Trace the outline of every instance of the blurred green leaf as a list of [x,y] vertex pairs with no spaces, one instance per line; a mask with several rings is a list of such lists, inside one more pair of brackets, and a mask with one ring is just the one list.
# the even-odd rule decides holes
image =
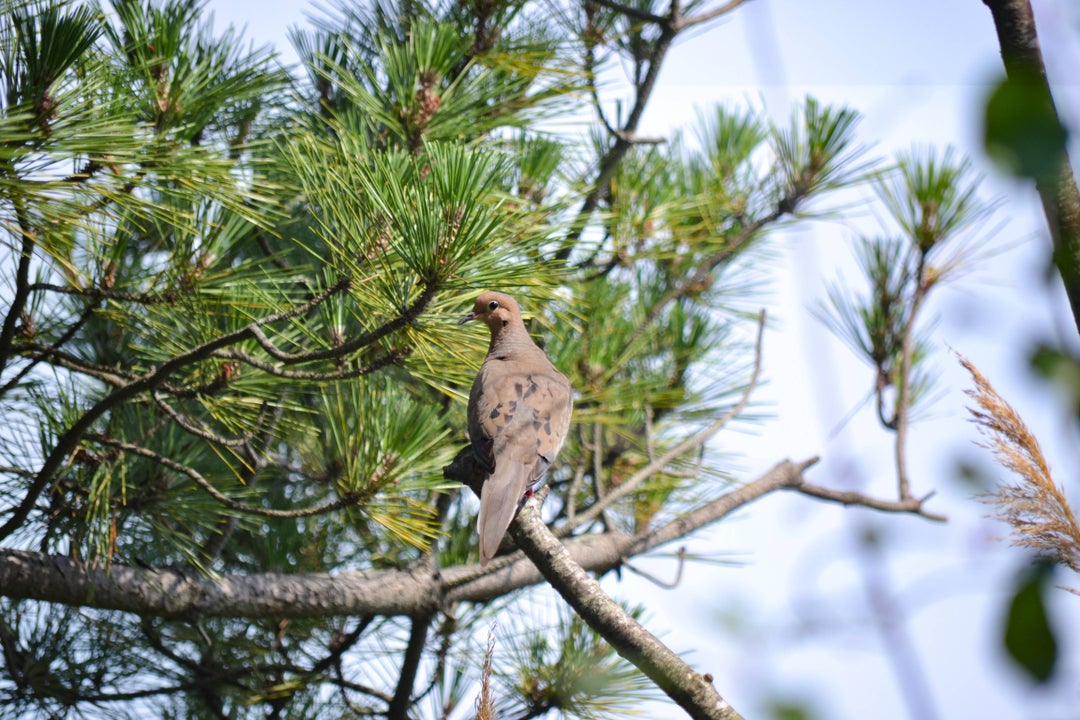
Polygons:
[[1054,182],[1060,170],[1065,153],[1068,132],[1058,118],[1043,80],[1033,78],[1029,80],[1004,79],[994,89],[987,100],[984,129],[984,143],[988,154],[1002,167],[1012,173],[1044,182]]
[[1076,408],[1080,405],[1080,359],[1061,348],[1045,344],[1041,344],[1035,348],[1030,357],[1031,368],[1039,375],[1059,388]]
[[1036,682],[1042,684],[1047,682],[1054,676],[1058,654],[1058,647],[1055,630],[1051,625],[1046,606],[1046,591],[1053,575],[1053,567],[1051,563],[1042,562],[1019,576],[1015,593],[1010,603],[1004,629],[1004,646],[1010,657]]
[[780,697],[772,699],[767,706],[768,717],[774,720],[812,720],[818,716],[806,702],[797,699]]

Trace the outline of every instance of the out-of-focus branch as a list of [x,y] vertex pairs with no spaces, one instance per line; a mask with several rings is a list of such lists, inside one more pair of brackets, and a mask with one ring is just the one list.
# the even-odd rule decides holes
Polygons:
[[855,505],[886,512],[915,514],[937,522],[947,522],[947,516],[925,510],[923,506],[935,493],[930,493],[921,498],[910,497],[896,500],[881,499],[855,491],[837,490],[803,481],[789,486],[789,489],[795,490],[803,494],[832,502],[836,502],[845,505]]
[[696,15],[681,17],[677,24],[678,28],[681,30],[696,26],[710,21],[729,13],[747,1],[748,0],[728,0],[730,1],[712,10],[700,13]]
[[424,656],[428,632],[435,616],[434,614],[413,618],[409,641],[405,651],[404,657],[396,689],[387,711],[387,720],[407,720],[410,716],[409,711],[412,704],[412,695],[419,665]]
[[[721,249],[699,264],[693,274],[672,286],[659,300],[651,305],[646,316],[624,346],[624,352],[635,344],[653,323],[657,321],[668,305],[677,300],[699,290],[707,284],[711,274],[720,265],[728,261],[752,239],[754,235],[767,225],[779,219],[786,213],[779,208],[745,226],[740,233]],[[780,205],[791,201],[785,198]]]
[[[1055,264],[1062,278],[1076,324],[1080,330],[1080,195],[1073,170],[1067,154],[1063,149],[1056,179],[1036,178],[1036,186],[1040,196],[1053,242]],[[1008,81],[1034,88],[1051,116],[1058,117],[1052,94],[1048,82],[1037,33],[1033,11],[1029,0],[983,0],[991,11],[996,29]]]
[[916,285],[901,340],[900,373],[898,395],[895,411],[893,416],[895,432],[895,462],[897,474],[898,494],[901,502],[912,499],[907,468],[907,440],[913,396],[912,380],[915,344],[914,338],[916,321],[927,294],[928,286],[924,277],[925,269],[924,255],[920,255],[919,267],[916,276]]

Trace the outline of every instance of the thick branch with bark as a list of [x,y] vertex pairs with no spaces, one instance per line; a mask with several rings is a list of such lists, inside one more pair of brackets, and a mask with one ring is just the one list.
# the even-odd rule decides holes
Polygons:
[[[126,611],[146,615],[177,618],[194,617],[309,618],[349,615],[426,616],[444,604],[465,601],[482,603],[545,580],[533,563],[520,554],[495,560],[485,572],[477,565],[434,570],[430,568],[360,572],[290,574],[268,573],[206,577],[192,570],[143,568],[114,564],[110,567],[91,567],[65,557],[11,549],[0,549],[0,587],[4,596],[14,599],[32,599],[75,606]],[[656,530],[637,536],[614,531],[572,538],[563,541],[574,562],[590,572],[604,573],[619,566],[623,560],[652,550],[720,520],[738,508],[780,488],[801,484],[801,472],[813,462],[793,463],[785,460],[757,479]],[[458,458],[473,457],[467,447]]]
[[541,521],[536,502],[529,502],[510,529],[514,538],[548,581],[585,622],[599,634],[622,656],[634,664],[695,720],[732,720],[742,717],[718,694],[710,675],[697,673],[675,653],[641,625],[624,609],[601,589],[600,585],[572,558],[569,552]]

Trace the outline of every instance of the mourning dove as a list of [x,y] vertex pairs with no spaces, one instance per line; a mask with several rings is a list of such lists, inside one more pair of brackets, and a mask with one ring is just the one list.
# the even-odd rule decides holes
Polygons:
[[497,551],[503,536],[525,498],[553,462],[566,437],[572,409],[572,390],[568,380],[550,362],[543,351],[533,341],[524,326],[518,304],[509,296],[491,291],[480,294],[472,312],[460,320],[459,325],[478,318],[486,323],[491,333],[488,353],[472,386],[468,407],[468,430],[474,456],[486,474],[481,489],[481,506],[478,521],[480,563],[485,566]]

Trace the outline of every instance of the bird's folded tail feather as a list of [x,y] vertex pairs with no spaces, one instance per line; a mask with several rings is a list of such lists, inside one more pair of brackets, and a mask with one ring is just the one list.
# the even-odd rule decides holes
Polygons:
[[481,505],[478,520],[480,559],[481,565],[486,565],[496,553],[509,525],[515,516],[528,483],[530,469],[528,465],[519,461],[501,459],[497,464],[495,471],[484,482],[481,489]]

